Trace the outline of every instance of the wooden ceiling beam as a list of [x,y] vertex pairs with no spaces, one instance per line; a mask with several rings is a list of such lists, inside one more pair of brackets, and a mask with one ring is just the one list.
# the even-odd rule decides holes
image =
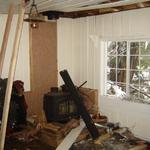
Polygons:
[[82,11],[71,12],[67,12],[62,15],[62,17],[72,18],[76,18],[90,16],[105,14],[109,13],[113,13],[121,11],[125,11],[130,10],[143,8],[150,7],[150,2],[143,2],[142,4],[136,3],[138,4],[133,4],[129,5],[121,6],[106,8],[97,9]]
[[122,0],[109,0],[109,2],[117,2]]
[[143,3],[139,3],[138,2],[137,7],[144,8],[145,6],[145,4]]

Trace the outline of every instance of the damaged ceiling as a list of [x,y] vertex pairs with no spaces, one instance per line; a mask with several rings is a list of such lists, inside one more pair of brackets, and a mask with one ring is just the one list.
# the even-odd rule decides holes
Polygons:
[[[89,16],[97,15],[101,14],[112,13],[116,12],[129,10],[142,8],[149,7],[150,7],[150,0],[35,0],[35,4],[37,5],[38,11],[44,14],[45,15],[49,16],[49,18],[59,18],[61,15],[61,17],[74,18]],[[20,3],[20,0],[2,0],[0,7],[0,13],[7,13],[8,5],[12,2],[13,2],[17,5],[16,6]],[[29,0],[27,0],[26,13],[28,13],[31,7],[33,0],[27,1]]]

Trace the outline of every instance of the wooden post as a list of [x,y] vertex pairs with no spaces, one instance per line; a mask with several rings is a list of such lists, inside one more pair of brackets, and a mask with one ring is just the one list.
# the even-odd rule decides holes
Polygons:
[[2,45],[0,53],[0,76],[1,78],[2,71],[4,60],[6,50],[8,41],[9,34],[10,32],[11,24],[13,16],[14,8],[14,4],[11,4],[9,7],[8,15],[6,25],[4,34],[3,39]]
[[15,71],[17,59],[19,50],[19,46],[21,34],[22,32],[23,22],[25,10],[24,5],[22,5],[21,4],[20,9],[17,25],[15,37],[13,48],[13,49],[10,65],[8,79],[6,91],[4,106],[3,111],[2,122],[0,136],[0,150],[3,150],[4,149],[5,139],[7,124],[9,110],[10,102],[12,87]]
[[82,117],[87,127],[87,128],[91,135],[93,139],[97,139],[100,135],[97,128],[96,127],[91,117],[83,103],[83,98],[79,93],[68,73],[67,70],[62,70],[64,71],[60,71],[60,74],[62,78],[65,83],[66,87],[67,87],[69,92],[70,92],[71,96],[75,103],[77,107],[77,109],[79,113]]

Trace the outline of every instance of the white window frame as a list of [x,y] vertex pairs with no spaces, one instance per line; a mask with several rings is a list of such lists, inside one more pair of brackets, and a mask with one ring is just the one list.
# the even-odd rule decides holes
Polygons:
[[[132,40],[120,39],[122,40],[118,39],[114,39],[116,40],[108,39],[110,40],[101,40],[101,46],[102,44],[101,49],[102,50],[101,57],[102,55],[101,60],[102,58],[104,63],[105,64],[101,65],[101,69],[102,67],[104,68],[100,70],[102,70],[103,74],[104,72],[103,76],[104,75],[103,79],[101,77],[101,83],[102,81],[103,80],[104,80],[103,86],[102,85],[101,88],[104,87],[102,88],[104,89],[102,93],[104,94],[102,95],[109,96],[113,97],[117,95],[108,95],[107,92],[107,87],[106,87],[108,79],[107,81],[107,56],[108,58],[107,51],[107,42],[112,41],[120,42],[122,41],[126,41],[127,43],[127,52],[126,57],[127,55],[126,64],[126,84],[125,82],[126,86],[126,96],[130,96],[130,87],[129,89],[130,81],[130,69],[131,71],[130,64],[130,43],[133,42],[143,42],[148,41],[149,43],[150,39],[138,39]],[[150,55],[142,55],[143,56],[150,56]],[[139,56],[141,56],[141,53],[140,51]],[[140,84],[139,85],[140,87]]]

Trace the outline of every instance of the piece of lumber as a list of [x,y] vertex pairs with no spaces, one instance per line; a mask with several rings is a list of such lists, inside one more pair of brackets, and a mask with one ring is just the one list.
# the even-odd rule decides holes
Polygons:
[[83,128],[83,130],[77,138],[75,142],[77,142],[77,143],[83,140],[86,140],[89,135],[89,133],[87,129],[84,130]]
[[1,77],[2,72],[4,61],[5,55],[8,41],[9,33],[10,33],[11,25],[12,20],[14,11],[14,4],[12,4],[14,3],[10,4],[8,12],[8,15],[5,29],[2,43],[0,54],[0,79]]
[[68,70],[62,70],[64,71],[60,71],[60,74],[62,78],[65,83],[66,87],[67,85],[68,90],[70,93],[77,107],[79,113],[83,119],[86,125],[88,130],[92,137],[94,139],[98,138],[100,136],[98,131],[95,125],[94,124],[94,123],[88,112],[83,103],[83,98],[79,93],[73,82],[70,77],[68,72],[66,71]]
[[60,131],[64,136],[70,132],[70,130],[73,130],[71,129],[75,128],[80,125],[80,120],[78,119],[74,119],[74,118],[70,120]]
[[65,137],[62,137],[60,133],[56,133],[48,132],[42,129],[40,132],[39,136],[39,140],[46,144],[55,148],[59,145],[64,138]]
[[51,123],[49,123],[47,124],[43,127],[44,130],[49,131],[54,133],[58,133],[60,130],[62,128]]
[[81,132],[84,127],[85,127],[85,123],[82,121],[80,121],[80,126],[79,126],[76,128],[72,129],[60,144],[56,149],[57,150],[69,150],[69,149],[71,146],[75,141],[78,136]]
[[129,149],[130,150],[146,150],[147,146],[146,144],[140,144],[142,145],[138,145],[134,147]]
[[19,14],[18,19],[16,30],[14,43],[13,46],[13,50],[11,59],[10,64],[11,62],[9,70],[7,86],[6,91],[4,105],[2,118],[2,122],[0,136],[0,150],[3,150],[4,148],[5,138],[6,134],[6,130],[8,118],[9,109],[10,105],[10,101],[11,95],[12,87],[15,71],[17,60],[17,58],[19,50],[19,45],[22,31],[23,25],[23,21],[24,17],[25,9],[23,5],[20,5],[20,10]]
[[108,133],[107,133],[103,135],[102,135],[97,139],[93,142],[96,144],[102,144],[102,142],[103,142],[110,138],[112,136]]

